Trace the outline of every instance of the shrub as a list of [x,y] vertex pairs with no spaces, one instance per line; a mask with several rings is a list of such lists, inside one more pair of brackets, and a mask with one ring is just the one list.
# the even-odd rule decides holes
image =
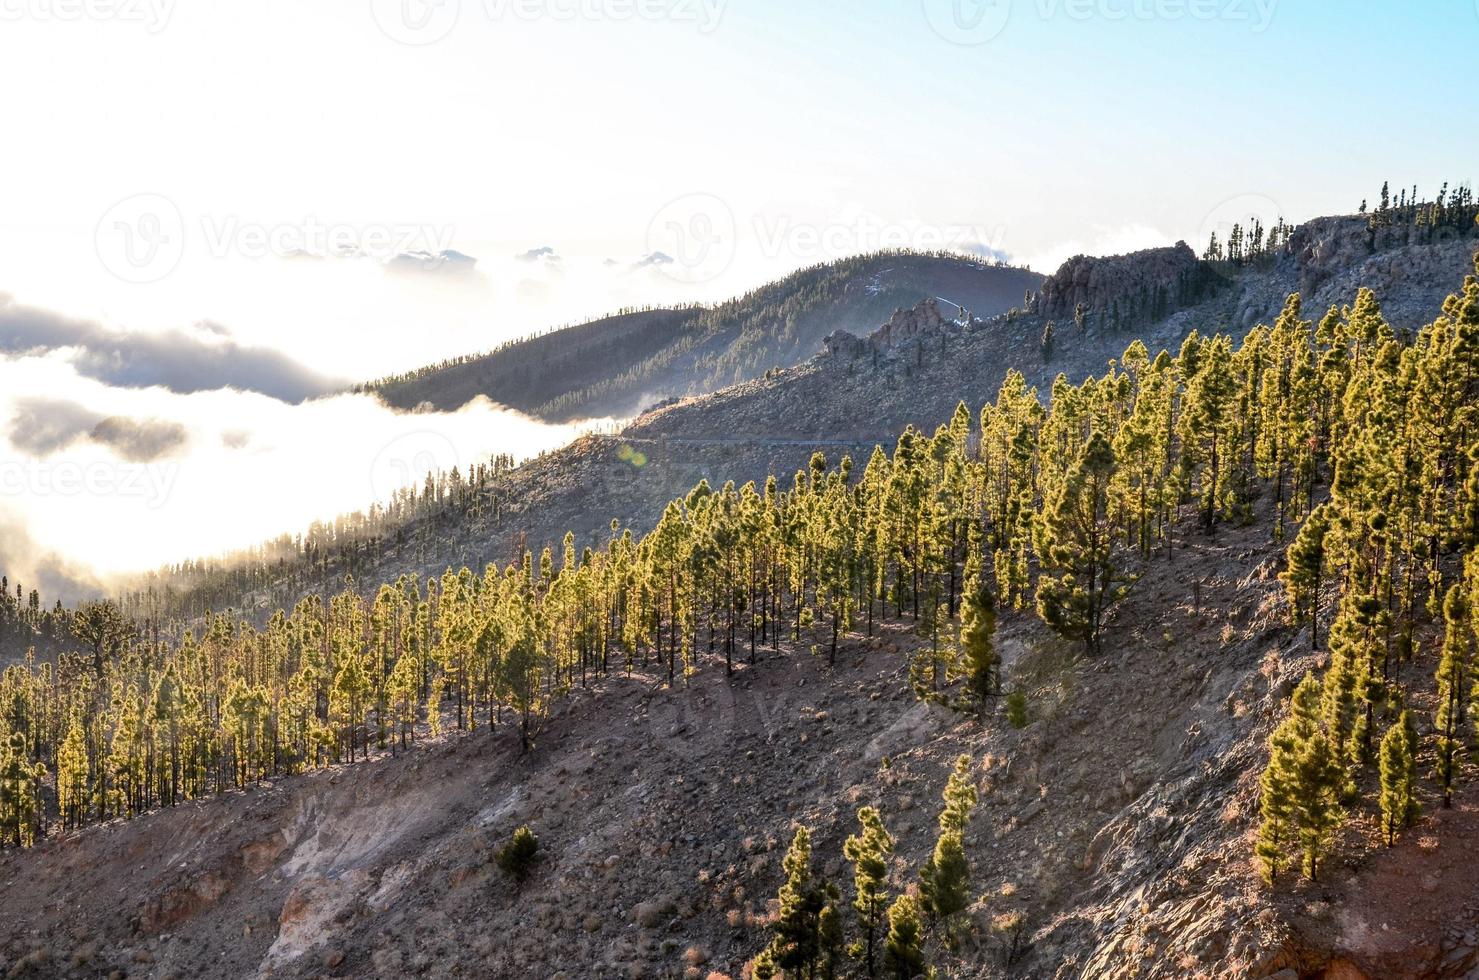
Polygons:
[[520,883],[526,880],[539,856],[537,838],[527,824],[517,828],[509,842],[497,851],[495,857],[500,868]]
[[1015,690],[1007,697],[1007,720],[1012,727],[1019,729],[1024,727],[1028,722],[1026,700],[1024,694],[1019,690]]

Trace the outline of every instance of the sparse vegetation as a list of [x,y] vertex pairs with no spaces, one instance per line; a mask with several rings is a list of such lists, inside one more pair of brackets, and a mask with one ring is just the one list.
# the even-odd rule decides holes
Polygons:
[[495,858],[500,868],[518,883],[522,883],[530,876],[540,855],[537,837],[527,825],[522,825],[516,829],[508,842],[496,852]]

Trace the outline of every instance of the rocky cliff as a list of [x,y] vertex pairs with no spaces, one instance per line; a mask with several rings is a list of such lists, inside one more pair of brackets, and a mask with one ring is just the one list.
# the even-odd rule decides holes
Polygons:
[[1107,320],[1131,321],[1160,318],[1175,309],[1195,301],[1206,293],[1210,272],[1184,241],[1174,246],[1145,250],[1123,255],[1105,257],[1077,256],[1070,259],[1046,280],[1030,306],[1030,312],[1047,317],[1072,317],[1081,308],[1101,325]]

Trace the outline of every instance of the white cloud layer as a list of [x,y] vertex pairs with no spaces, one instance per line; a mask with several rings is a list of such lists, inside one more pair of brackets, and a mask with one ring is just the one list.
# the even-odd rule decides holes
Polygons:
[[[217,554],[305,528],[312,521],[363,509],[422,479],[432,469],[466,468],[499,452],[523,458],[567,442],[591,425],[547,425],[481,399],[454,413],[398,414],[371,396],[345,394],[291,405],[259,393],[227,389],[182,394],[159,387],[120,389],[79,374],[64,349],[43,355],[0,358],[0,422],[4,427],[0,465],[0,526],[11,530],[0,558],[12,580],[37,581],[57,559],[104,574],[150,569],[186,557]],[[35,425],[49,421],[55,424],[39,433]]]

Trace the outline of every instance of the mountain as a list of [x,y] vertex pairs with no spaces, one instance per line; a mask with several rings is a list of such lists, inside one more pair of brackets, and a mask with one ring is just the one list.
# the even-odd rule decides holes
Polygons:
[[813,266],[717,306],[626,312],[506,345],[486,354],[422,369],[368,386],[392,406],[409,410],[424,405],[452,411],[479,395],[547,420],[564,421],[586,417],[631,416],[641,408],[671,397],[703,393],[786,367],[813,356],[824,336],[836,329],[867,329],[895,310],[937,296],[957,315],[989,316],[1006,311],[1041,283],[1042,277],[1032,272],[948,254],[882,253]]
[[[69,826],[0,857],[14,911],[0,927],[0,955],[16,977],[100,975],[746,977],[783,911],[786,841],[810,827],[814,871],[852,895],[843,848],[862,806],[877,807],[896,843],[884,873],[894,894],[917,886],[933,858],[954,760],[979,802],[959,833],[972,880],[951,941],[932,933],[929,953],[946,977],[1460,978],[1479,971],[1479,886],[1466,857],[1479,832],[1467,762],[1450,808],[1427,775],[1441,749],[1438,664],[1472,648],[1461,588],[1442,621],[1424,610],[1443,584],[1462,581],[1471,546],[1392,545],[1413,514],[1458,536],[1471,491],[1458,476],[1406,495],[1389,488],[1462,459],[1460,433],[1479,401],[1479,289],[1472,233],[1423,240],[1372,233],[1374,218],[1312,221],[1266,252],[1234,261],[1200,261],[1183,246],[1070,261],[1023,306],[994,317],[966,317],[927,297],[858,331],[835,327],[808,361],[647,411],[622,430],[468,482],[438,484],[431,498],[341,545],[214,585],[249,611],[297,605],[290,618],[212,617],[168,656],[209,698],[152,695],[152,718],[186,711],[195,727],[164,728],[102,756],[55,693],[117,684],[114,665],[70,660],[61,675],[6,673],[13,716],[36,704],[38,738],[67,741],[66,768],[85,783],[90,758],[128,769],[161,752],[150,779],[174,785],[165,736],[191,741],[186,780],[222,792],[100,826],[69,791]],[[1323,855],[1312,881],[1287,864],[1267,883],[1255,855],[1270,747],[1293,739],[1350,753],[1349,789],[1303,755],[1299,774],[1348,811],[1337,831],[1273,836],[1284,861],[1305,843]],[[1132,589],[1110,600],[1097,650],[1034,605],[1064,601],[1013,581],[1013,534],[1039,563],[1068,560],[1042,540],[1086,525]],[[1102,471],[1087,468],[1106,428],[1118,448],[1144,391],[1171,391],[1149,431],[1169,441],[1148,459],[1190,482],[1154,503],[1144,554],[1130,535],[1133,491],[1069,510]],[[1375,735],[1396,733],[1398,704],[1418,715],[1421,814],[1382,845],[1376,767],[1361,763],[1345,691],[1370,699]],[[1002,590],[989,628],[1007,698],[967,693],[975,667],[953,658],[968,618],[955,616],[958,540],[973,541],[971,528],[997,536],[985,572]],[[352,720],[366,675],[383,677],[393,658],[414,744]],[[306,773],[242,772],[242,756],[277,763],[278,733],[341,761]],[[1330,692],[1305,729],[1285,727],[1291,694],[1322,676]],[[1315,513],[1332,514],[1310,600],[1297,597]],[[498,856],[524,825],[537,834],[539,856],[521,879]],[[1359,564],[1371,566],[1411,601],[1370,608]],[[760,505],[724,486],[775,475],[780,487]],[[899,446],[880,485],[863,471],[875,445]],[[291,716],[267,737],[255,683]],[[140,641],[115,669],[142,670],[166,649]],[[810,464],[816,451],[855,462],[848,476]],[[97,709],[114,715],[142,704],[131,687]],[[613,518],[645,540],[607,550]],[[1141,472],[1129,439],[1114,479]],[[1219,484],[1207,447],[1244,480]],[[479,700],[487,671],[498,671],[498,699]],[[999,414],[980,414],[1016,370]],[[929,438],[965,402],[967,421]],[[1313,820],[1310,801],[1277,819]],[[112,782],[111,808],[133,799]]]

